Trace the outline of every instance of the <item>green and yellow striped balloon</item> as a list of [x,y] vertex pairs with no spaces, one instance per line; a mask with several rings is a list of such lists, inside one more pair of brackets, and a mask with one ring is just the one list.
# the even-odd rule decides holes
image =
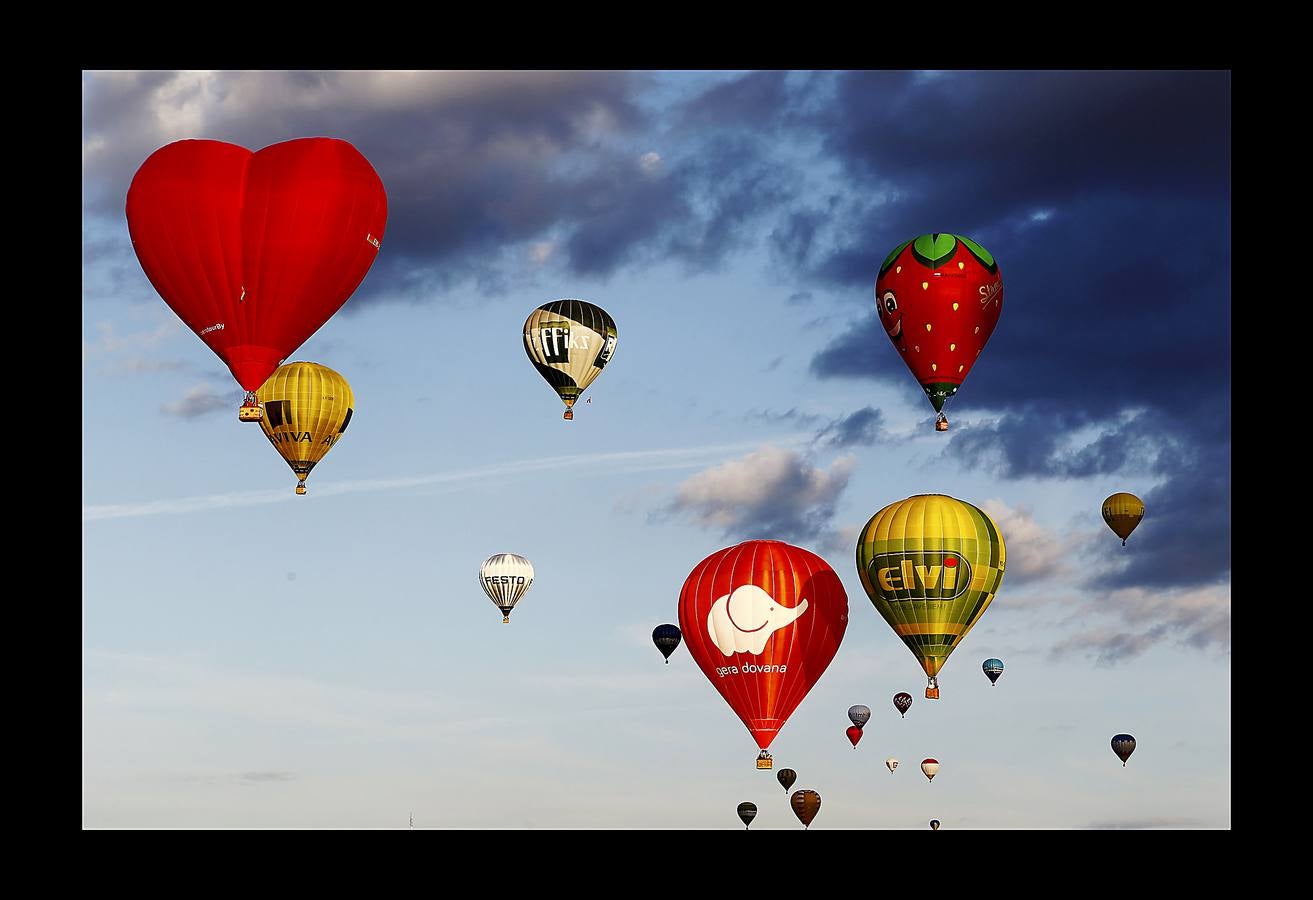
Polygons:
[[937,675],[947,658],[988,608],[999,588],[1006,564],[1006,549],[1002,535],[990,517],[978,507],[945,495],[917,495],[886,506],[874,515],[859,534],[855,558],[862,583],[874,607],[919,660],[929,678],[926,698],[938,699]]

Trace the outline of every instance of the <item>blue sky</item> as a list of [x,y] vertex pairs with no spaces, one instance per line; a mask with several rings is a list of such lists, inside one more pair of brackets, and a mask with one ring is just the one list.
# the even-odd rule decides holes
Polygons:
[[[826,557],[848,589],[851,625],[834,662],[771,747],[824,801],[813,827],[946,828],[1230,827],[1230,74],[1215,72],[87,73],[83,75],[83,249],[84,825],[399,827],[461,827],[738,827],[737,803],[757,803],[755,828],[799,828],[774,777],[754,770],[752,738],[680,647],[666,667],[649,639],[653,626],[674,620],[682,580],[710,552],[748,538],[783,538]],[[291,472],[255,428],[236,423],[241,392],[224,367],[155,294],[131,251],[122,205],[134,169],[163,143],[198,136],[258,147],[311,134],[349,139],[373,164],[389,192],[389,222],[378,260],[350,302],[292,356],[341,371],[357,397],[352,427],[295,497]],[[944,492],[987,508],[1008,538],[1009,567],[997,600],[942,671],[939,703],[921,700],[921,668],[866,600],[852,560],[857,528],[885,504],[922,492]],[[1000,326],[949,410],[954,430],[936,435],[929,405],[876,323],[871,293],[877,266],[895,244],[928,230],[969,234],[999,259],[1006,294]],[[618,322],[617,352],[572,423],[524,355],[519,329],[534,306],[571,295],[602,305]],[[477,584],[478,563],[497,551],[527,555],[538,577],[507,627]],[[1101,499],[1121,489],[1144,497],[1148,516],[1124,549],[1098,517]],[[856,752],[843,735],[853,703],[874,711]],[[1126,769],[1107,745],[1122,730],[1140,741]],[[996,688],[978,668],[991,655],[1008,664]],[[918,698],[904,720],[889,700],[900,689]],[[932,785],[916,766],[927,755],[943,763]]]

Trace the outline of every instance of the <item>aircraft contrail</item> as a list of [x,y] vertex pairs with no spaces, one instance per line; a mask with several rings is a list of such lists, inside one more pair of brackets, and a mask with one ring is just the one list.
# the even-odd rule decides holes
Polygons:
[[[674,448],[534,458],[463,470],[393,478],[319,483],[314,494],[319,497],[368,491],[375,492],[438,484],[452,484],[559,469],[578,469],[588,465],[591,475],[601,471],[624,473],[690,468],[713,461],[721,454],[755,449],[766,443],[788,446],[801,444],[812,435],[806,433],[755,441],[687,448]],[[238,492],[132,503],[83,506],[83,521],[188,513],[281,502],[299,502],[288,489]]]

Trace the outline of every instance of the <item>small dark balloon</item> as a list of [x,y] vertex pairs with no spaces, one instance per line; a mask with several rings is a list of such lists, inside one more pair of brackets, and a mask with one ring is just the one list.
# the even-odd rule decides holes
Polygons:
[[779,770],[777,774],[778,781],[787,792],[795,782],[797,778],[797,773],[793,770],[789,768]]
[[1111,741],[1111,746],[1114,752],[1122,761],[1124,768],[1128,759],[1136,748],[1136,741],[1134,737],[1128,734],[1116,734]]
[[795,814],[802,823],[806,829],[815,818],[819,811],[821,804],[821,796],[815,790],[799,790],[791,796],[791,806]]
[[912,704],[912,696],[905,692],[899,692],[893,696],[893,703],[900,713],[905,717],[906,712]]
[[932,819],[929,824],[932,830],[939,830],[940,825],[940,821],[936,819]]
[[652,634],[652,639],[657,648],[665,657],[667,664],[670,656],[678,647],[682,640],[682,634],[679,628],[672,624],[663,624],[656,627]]
[[737,810],[739,817],[744,823],[746,828],[757,815],[757,808],[755,804],[750,802],[743,802],[738,805]]
[[986,660],[982,664],[982,670],[990,680],[991,684],[995,684],[1005,669],[1002,661],[996,658],[991,658]]

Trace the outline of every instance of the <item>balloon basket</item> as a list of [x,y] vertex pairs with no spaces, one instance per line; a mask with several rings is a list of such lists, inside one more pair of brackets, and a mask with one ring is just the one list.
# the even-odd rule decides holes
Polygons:
[[566,420],[573,420],[574,414],[572,410],[568,409],[564,412],[563,417]]
[[509,624],[509,616],[504,616],[503,620],[503,624]]
[[928,699],[939,699],[939,689],[936,685],[935,687],[927,687],[925,691],[925,697]]
[[246,405],[242,405],[239,410],[239,421],[246,422],[260,422],[263,418],[263,410],[261,406],[257,405],[250,406]]
[[303,496],[307,493],[307,489],[303,481],[297,485],[295,489],[295,493],[299,496]]
[[769,770],[773,769],[773,759],[769,754],[764,751],[756,758],[756,768],[760,770]]

